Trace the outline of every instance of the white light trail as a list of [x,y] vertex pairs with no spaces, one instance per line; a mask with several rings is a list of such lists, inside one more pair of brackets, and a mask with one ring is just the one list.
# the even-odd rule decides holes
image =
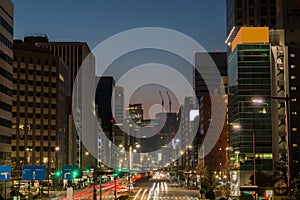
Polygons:
[[136,194],[134,198],[134,200],[136,200],[139,194],[142,190],[141,188]]
[[142,194],[141,199],[142,200],[143,200],[144,196],[147,191],[147,190],[146,188]]

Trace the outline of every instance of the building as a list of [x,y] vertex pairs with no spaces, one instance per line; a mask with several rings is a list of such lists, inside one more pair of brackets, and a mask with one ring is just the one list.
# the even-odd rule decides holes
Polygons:
[[[232,42],[231,51],[228,58],[228,86],[229,90],[228,105],[228,114],[230,154],[230,160],[231,172],[238,176],[236,187],[250,184],[250,176],[254,174],[254,171],[259,170],[271,173],[273,169],[272,120],[272,108],[271,93],[272,89],[271,70],[271,56],[270,54],[271,46],[269,42],[269,29],[266,27],[241,27],[241,28]],[[254,185],[256,185],[256,180],[254,175]],[[233,195],[239,195],[238,193]]]
[[[230,40],[231,42],[237,33],[240,26],[267,26],[271,29],[270,33],[272,46],[272,65],[276,67],[279,65],[283,69],[276,68],[272,68],[274,72],[278,69],[279,76],[272,74],[273,82],[272,81],[273,87],[272,95],[275,97],[279,97],[282,99],[273,99],[273,104],[278,104],[281,109],[280,113],[284,112],[279,118],[286,118],[278,120],[283,122],[288,119],[287,126],[285,131],[280,130],[280,134],[287,134],[289,144],[282,143],[282,136],[275,131],[273,148],[274,150],[274,165],[276,168],[277,163],[280,162],[282,156],[285,156],[284,160],[290,160],[288,161],[283,161],[291,163],[286,167],[289,168],[290,174],[288,177],[299,178],[299,174],[300,164],[299,160],[300,154],[299,146],[300,138],[298,132],[299,116],[300,108],[297,99],[299,99],[299,92],[295,86],[298,84],[299,69],[297,67],[300,63],[296,55],[299,50],[300,40],[299,34],[300,30],[300,5],[298,0],[292,0],[288,1],[282,0],[266,0],[262,1],[248,0],[244,1],[232,0],[226,0],[227,16],[227,45]],[[278,129],[277,114],[273,127],[273,128]],[[277,56],[280,56],[284,62],[280,63],[277,62]],[[277,87],[281,88],[280,92],[275,91]],[[274,82],[278,79],[280,86]],[[279,155],[275,153],[280,151]],[[286,155],[288,150],[290,154]],[[285,80],[281,80],[283,76]],[[281,141],[279,146],[278,141]]]
[[115,139],[114,130],[115,132],[115,126],[114,128],[115,121],[113,117],[112,100],[114,96],[113,95],[115,84],[113,77],[109,76],[105,76],[101,77],[98,77],[98,84],[96,89],[96,93],[95,100],[97,109],[96,111],[100,125],[101,129],[101,133],[104,133],[108,139],[108,143],[103,143],[100,145],[98,145],[99,150],[103,148],[106,150],[108,149],[109,154],[100,154],[98,160],[102,160],[106,165],[111,166],[117,166],[117,161],[116,152],[111,152],[114,150],[111,147],[110,143],[114,143]]
[[[46,48],[50,50],[54,56],[58,56],[67,64],[69,68],[68,81],[68,123],[67,131],[68,135],[68,164],[80,166],[82,169],[89,168],[96,166],[95,153],[89,152],[89,148],[85,147],[75,127],[73,117],[75,114],[77,119],[81,119],[82,122],[85,117],[90,115],[89,111],[97,108],[90,108],[93,106],[95,107],[95,102],[87,102],[80,96],[87,96],[91,94],[88,94],[95,91],[95,79],[82,79],[81,85],[74,90],[83,92],[74,98],[78,102],[72,102],[73,88],[76,78],[79,79],[83,78],[78,76],[78,72],[80,72],[80,67],[84,64],[84,68],[81,68],[81,76],[84,76],[84,74],[89,73],[95,74],[95,64],[94,58],[87,43],[83,42],[49,42],[48,37],[34,37],[30,36],[25,38],[27,41],[31,41],[33,43],[38,47]],[[87,133],[88,131],[92,131],[97,132],[97,127],[93,128],[92,122],[87,122],[82,125],[81,133]],[[72,113],[72,104],[77,105],[80,111],[76,113]]]
[[[217,177],[218,181],[223,182],[227,182],[229,179],[229,165],[228,167],[229,161],[228,147],[229,145],[228,139],[227,118],[224,122],[223,130],[211,151],[204,157],[205,164],[210,167],[209,168],[210,172],[214,172],[216,177]],[[199,121],[201,133],[203,134],[203,138],[205,137],[210,124],[211,118],[211,97],[208,95],[203,95],[200,100],[200,123]],[[198,152],[204,152],[201,148],[200,151]],[[204,156],[200,155],[199,155],[200,158]],[[205,144],[204,146],[202,148],[205,148]]]
[[278,0],[278,5],[281,9],[278,14],[278,28],[285,31],[281,34],[281,41],[285,41],[279,44],[282,52],[282,46],[286,47],[283,62],[284,60],[286,79],[288,82],[285,89],[287,90],[286,95],[288,95],[287,103],[289,104],[288,116],[289,120],[289,130],[290,136],[289,140],[290,146],[289,148],[290,152],[290,175],[291,179],[300,179],[300,151],[299,120],[300,106],[297,100],[299,101],[300,95],[299,88],[296,86],[299,85],[299,81],[300,69],[296,67],[300,65],[299,55],[300,47],[300,14],[299,16],[300,8],[300,2],[297,0],[283,1],[285,0]]
[[1,113],[0,120],[0,155],[1,159],[0,164],[10,164],[11,156],[11,150],[10,146],[11,142],[11,135],[12,113],[12,76],[13,48],[13,21],[14,13],[13,11],[14,7],[13,3],[9,0],[5,0],[0,3],[0,37],[0,73],[1,78],[0,80],[1,92],[0,100],[1,104],[0,109]]
[[[195,65],[197,68],[208,69],[202,72],[204,74],[200,74],[198,71],[194,70],[194,88],[197,98],[199,110],[199,124],[197,134],[192,146],[190,148],[190,153],[195,155],[194,156],[196,161],[193,165],[194,167],[198,165],[199,158],[202,158],[203,149],[199,149],[206,147],[201,147],[203,142],[209,125],[208,121],[211,117],[211,115],[205,113],[210,113],[210,107],[208,108],[207,106],[211,106],[210,101],[209,95],[219,94],[220,92],[221,84],[224,84],[225,91],[227,94],[227,54],[224,52],[211,52],[207,53],[197,52],[195,55]],[[219,71],[222,80],[218,77],[215,76],[215,72],[210,71],[210,66],[204,66],[209,65],[212,60]],[[208,163],[212,161],[218,159],[213,157],[214,153],[210,153],[208,157],[207,155],[204,159],[209,159]],[[226,137],[226,125],[224,125],[223,131],[221,135],[222,138]],[[228,146],[227,140],[222,140],[222,144],[218,144],[217,146]],[[211,93],[206,85],[210,84],[211,89]],[[207,77],[207,81],[206,83],[202,75]],[[225,167],[227,161],[221,163]],[[224,159],[226,156],[224,151],[224,153]],[[211,58],[211,61],[207,60]]]
[[[46,165],[49,173],[54,170],[61,167],[65,162],[67,158],[67,150],[66,145],[68,142],[67,131],[67,97],[68,67],[58,56],[54,56],[49,50],[36,47],[31,43],[27,43],[20,40],[14,40],[14,46],[13,69],[13,90],[12,95],[13,99],[12,114],[12,143],[11,147],[12,153],[11,159],[13,169],[20,170],[23,165]],[[21,174],[15,174],[15,179],[20,179]]]
[[[13,66],[12,68],[13,60],[13,35],[14,13],[14,7],[13,3],[9,0],[1,0],[0,5],[0,114],[0,165],[10,165],[11,161],[11,140],[12,134],[11,130],[12,120],[12,88],[13,90],[12,78]],[[5,192],[2,184],[1,183],[0,190],[0,196],[2,195],[4,198]]]
[[275,27],[277,23],[277,3],[276,5],[277,0],[226,0],[227,25],[227,35],[229,35],[234,26],[267,26],[271,28]]

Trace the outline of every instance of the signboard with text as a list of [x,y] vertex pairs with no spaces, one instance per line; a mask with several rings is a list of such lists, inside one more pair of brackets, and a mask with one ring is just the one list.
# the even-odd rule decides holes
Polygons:
[[25,166],[22,166],[22,180],[46,180],[46,166],[42,165],[29,165]]

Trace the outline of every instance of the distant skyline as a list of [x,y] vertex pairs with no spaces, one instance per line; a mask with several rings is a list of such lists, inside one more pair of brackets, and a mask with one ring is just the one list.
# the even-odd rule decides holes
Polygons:
[[108,1],[101,1],[93,0],[89,1],[67,0],[60,1],[56,0],[48,1],[39,1],[29,0],[23,1],[13,0],[15,7],[14,39],[23,39],[24,36],[46,34],[51,41],[76,41],[87,42],[92,50],[97,44],[111,36],[123,31],[134,28],[143,27],[162,27],[177,30],[191,37],[197,41],[208,51],[225,51],[226,19],[226,12],[225,1],[215,0],[205,1],[193,0],[187,1],[173,0],[161,1],[157,0],[149,1],[141,1],[137,0],[125,1],[118,1],[114,0]]
[[[167,0],[161,1],[157,0],[147,1],[134,0],[128,1],[102,1],[92,0],[88,1],[68,0],[37,1],[29,0],[23,1],[13,0],[15,7],[14,39],[22,39],[26,36],[35,35],[47,35],[50,41],[86,42],[92,50],[101,42],[114,35],[127,30],[142,27],[161,27],[175,30],[185,34],[195,40],[204,47],[207,52],[221,51],[225,51],[226,23],[226,10],[225,1],[215,0],[207,1],[191,0],[187,1],[173,0]],[[144,51],[140,52],[134,52],[117,60],[114,64],[114,69],[105,75],[112,75],[116,81],[129,69],[134,66],[149,62],[161,62],[168,65],[177,70],[188,79],[192,86],[192,69],[190,65],[184,61],[175,57],[170,54],[157,51]],[[159,87],[152,85],[153,88],[144,90],[139,90],[132,101],[144,103],[146,118],[153,117],[154,113],[160,112],[161,108],[156,106],[149,108],[155,104],[160,104],[160,98],[158,93]],[[179,105],[175,96],[172,96],[173,103],[172,112],[178,112]],[[177,98],[183,99],[176,95]],[[168,110],[167,106],[164,107]]]

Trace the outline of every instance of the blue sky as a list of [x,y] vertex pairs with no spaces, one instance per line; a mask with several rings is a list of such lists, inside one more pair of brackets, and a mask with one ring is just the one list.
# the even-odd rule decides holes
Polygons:
[[187,0],[189,1],[177,0],[110,0],[105,1],[99,0],[90,0],[86,1],[78,0],[53,0],[49,1],[43,0],[13,0],[15,7],[15,39],[22,39],[25,35],[40,34],[46,34],[51,41],[86,41],[92,49],[100,42],[117,33],[134,28],[151,26],[169,28],[179,31],[191,37],[197,41],[208,51],[214,51],[217,49],[224,52],[225,48],[224,40],[225,40],[226,15],[225,0]]

